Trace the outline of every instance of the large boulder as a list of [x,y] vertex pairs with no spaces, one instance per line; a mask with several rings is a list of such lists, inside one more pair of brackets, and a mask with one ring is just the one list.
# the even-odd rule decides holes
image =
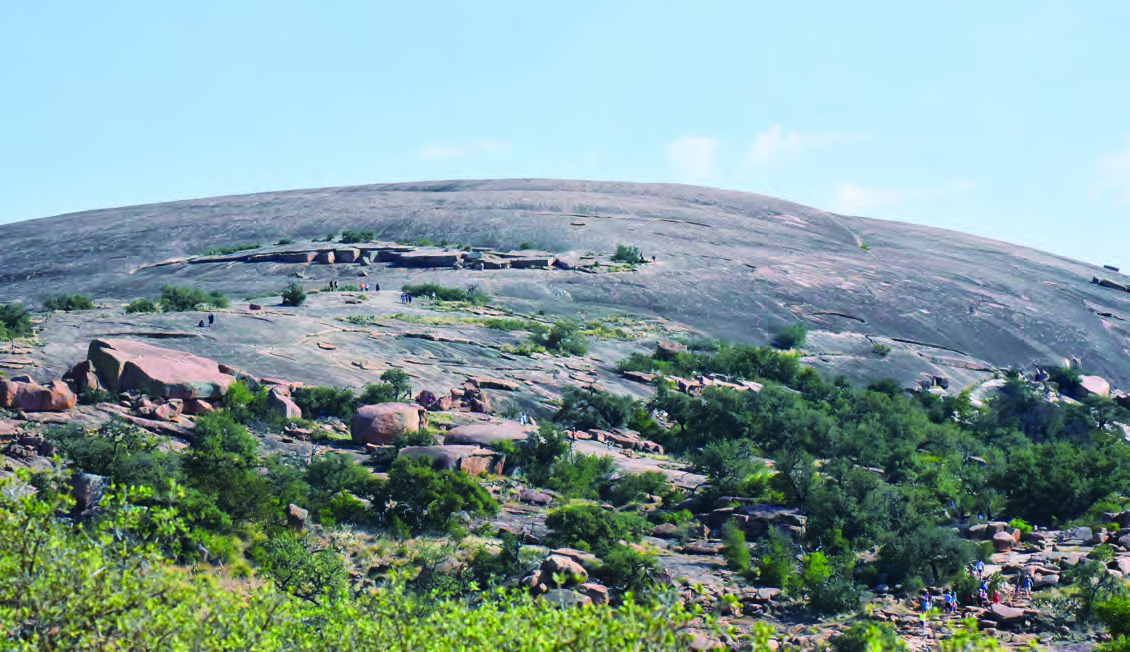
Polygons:
[[1014,536],[1006,532],[998,532],[993,535],[992,539],[993,547],[996,552],[1005,552],[1010,551],[1015,544]]
[[0,379],[0,407],[22,410],[26,412],[62,411],[74,408],[78,398],[64,382],[57,380],[51,382],[44,386],[36,382],[29,377],[21,377],[10,379]]
[[1109,382],[1105,379],[1099,376],[1089,375],[1080,376],[1080,381],[1077,394],[1081,397],[1084,397],[1093,395],[1105,397],[1110,395],[1111,389]]
[[544,561],[540,567],[543,577],[553,578],[557,575],[562,576],[563,585],[570,585],[574,583],[584,583],[589,577],[588,571],[578,562],[566,556],[550,554]]
[[445,444],[460,444],[486,446],[503,441],[519,441],[527,439],[528,431],[519,422],[507,421],[502,423],[482,423],[459,426],[450,430],[446,435],[444,439]]
[[302,411],[298,405],[285,393],[285,390],[278,388],[273,388],[268,392],[267,399],[268,407],[276,414],[282,418],[290,420],[302,418]]
[[460,470],[472,475],[479,475],[484,473],[497,474],[502,474],[505,459],[503,455],[487,449],[476,446],[452,445],[438,445],[436,446],[427,446],[407,447],[400,450],[399,456],[406,457],[424,457],[430,459],[433,467],[439,470]]
[[402,403],[383,403],[359,407],[351,421],[351,434],[354,442],[362,444],[374,444],[383,445],[391,443],[396,436],[417,431],[428,423],[427,412],[421,406]]
[[218,364],[211,360],[180,351],[168,349],[130,340],[113,339],[91,341],[87,357],[108,389],[114,393],[131,390],[143,391],[167,399],[206,399],[221,398],[235,380],[232,376],[222,373]]

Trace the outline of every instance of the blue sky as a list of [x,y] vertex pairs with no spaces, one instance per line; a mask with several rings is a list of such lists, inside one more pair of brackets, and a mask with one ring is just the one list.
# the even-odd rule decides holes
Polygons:
[[1130,264],[1130,39],[1130,3],[1120,0],[1062,1],[841,2],[663,1],[490,2],[65,2],[0,3],[0,223],[87,209],[255,191],[439,178],[552,177],[695,183],[770,194],[835,211],[931,224],[1026,244],[1097,263]]

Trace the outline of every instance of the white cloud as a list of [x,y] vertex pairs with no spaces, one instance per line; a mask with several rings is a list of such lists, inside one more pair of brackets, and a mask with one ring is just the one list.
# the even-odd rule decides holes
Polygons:
[[796,159],[816,151],[838,144],[866,140],[868,135],[856,132],[809,132],[786,129],[777,123],[757,135],[750,148],[748,158],[750,164],[758,168],[767,168],[780,163]]
[[1097,176],[1091,188],[1092,196],[1096,198],[1112,198],[1116,203],[1130,205],[1130,135],[1123,139],[1121,147],[1109,154],[1100,158],[1097,162]]
[[422,158],[437,160],[446,160],[462,158],[478,155],[492,155],[501,154],[509,151],[509,144],[503,141],[484,139],[461,144],[457,143],[433,143],[422,147],[418,155]]
[[679,181],[690,182],[703,182],[712,179],[716,172],[719,143],[716,139],[701,137],[685,137],[668,144],[666,154],[673,173]]
[[839,182],[833,190],[831,210],[839,213],[853,215],[865,215],[901,207],[909,203],[935,200],[946,196],[971,190],[977,186],[974,182],[967,180],[957,180],[940,186],[928,187],[866,187],[850,181]]

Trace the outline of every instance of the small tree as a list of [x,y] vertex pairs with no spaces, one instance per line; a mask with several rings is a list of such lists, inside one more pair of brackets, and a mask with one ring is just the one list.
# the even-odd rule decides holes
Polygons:
[[160,308],[156,303],[149,299],[145,298],[140,298],[132,301],[126,306],[125,311],[128,314],[141,314],[158,312]]
[[808,331],[807,327],[801,324],[793,324],[780,329],[775,335],[773,341],[773,346],[778,349],[787,350],[796,348],[804,345],[806,341]]
[[301,306],[305,301],[308,296],[299,283],[291,283],[282,291],[282,306],[295,307]]
[[69,312],[73,311],[90,310],[96,307],[90,296],[78,294],[63,294],[47,299],[44,303],[44,309],[48,311],[62,311]]
[[382,373],[381,380],[392,387],[396,398],[403,396],[406,398],[411,396],[412,388],[410,382],[410,376],[401,369],[391,368]]

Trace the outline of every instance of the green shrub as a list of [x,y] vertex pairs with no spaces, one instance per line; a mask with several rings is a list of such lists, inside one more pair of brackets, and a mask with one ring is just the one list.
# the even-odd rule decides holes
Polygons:
[[641,534],[649,529],[647,522],[635,514],[622,513],[591,505],[571,505],[551,512],[546,520],[546,526],[553,530],[548,540],[551,545],[577,548],[591,551],[602,558],[620,547],[619,541],[638,541]]
[[348,575],[342,557],[331,550],[315,546],[310,539],[301,539],[290,531],[279,529],[273,531],[268,539],[250,550],[249,555],[273,581],[279,590],[316,604],[322,601],[331,601],[340,596],[347,586]]
[[341,235],[340,240],[343,243],[352,243],[371,242],[376,238],[375,233],[371,230],[360,230],[356,231],[350,230],[344,230]]
[[401,288],[402,292],[409,294],[415,297],[424,297],[429,298],[434,294],[437,301],[466,302],[476,305],[486,305],[490,300],[490,296],[473,285],[465,289],[428,282],[416,284],[404,284]]
[[91,431],[77,426],[54,427],[46,431],[46,438],[55,444],[61,457],[69,461],[75,471],[108,477],[113,484],[168,489],[170,483],[180,478],[180,457],[165,450],[167,441],[135,426],[118,421],[113,421]]
[[96,306],[90,296],[78,294],[61,294],[45,300],[44,305],[44,309],[48,311],[64,311],[66,312],[96,309]]
[[464,512],[473,517],[481,517],[496,514],[499,506],[472,477],[462,471],[434,470],[428,458],[414,457],[397,457],[389,471],[388,479],[377,493],[374,501],[384,522],[391,527],[396,520],[408,527],[413,533],[432,532],[447,532],[459,513]]
[[1021,532],[1022,536],[1027,537],[1033,530],[1033,526],[1022,519],[1018,518],[1014,518],[1009,522],[1009,526],[1018,530]]
[[807,327],[801,324],[793,324],[784,327],[776,332],[773,341],[773,346],[778,349],[789,350],[797,348],[804,345],[806,341],[808,331]]
[[575,430],[610,429],[623,426],[633,414],[636,402],[632,398],[593,388],[582,389],[567,385],[563,390],[561,407],[554,417],[554,421]]
[[242,243],[209,250],[202,254],[204,256],[221,256],[259,248],[262,246],[258,243]]
[[580,325],[574,322],[564,321],[558,321],[551,328],[541,324],[534,324],[532,328],[531,343],[551,353],[558,355],[575,356],[584,355],[588,350],[588,345],[586,339],[580,332]]
[[281,293],[283,306],[292,307],[299,307],[305,302],[307,295],[305,291],[299,283],[291,283]]
[[26,337],[32,335],[32,326],[29,313],[20,303],[10,303],[8,304],[0,304],[0,339],[10,339]]
[[786,588],[794,570],[794,545],[788,537],[772,528],[768,536],[759,545],[760,554],[755,566],[758,572],[758,582],[766,586],[781,588]]
[[613,590],[617,596],[631,592],[636,599],[646,599],[655,592],[656,582],[654,578],[658,575],[660,569],[654,556],[637,551],[629,546],[619,546],[602,555],[600,564],[591,572],[595,579]]
[[308,418],[315,418],[336,417],[344,421],[349,421],[352,417],[357,406],[357,399],[352,390],[345,388],[334,388],[321,386],[297,388],[293,390],[291,398],[302,410],[304,416]]
[[125,308],[125,312],[129,314],[143,314],[159,312],[160,308],[155,302],[147,298],[139,298],[130,302]]
[[161,290],[160,304],[163,312],[181,312],[205,309],[222,309],[230,306],[229,300],[217,291],[209,292],[194,287],[165,285]]
[[639,248],[640,247],[618,244],[615,252],[611,258],[612,262],[617,262],[631,264],[636,264],[643,263],[645,260]]
[[276,243],[277,246],[293,244],[296,241],[292,238],[288,237],[284,237],[279,239]]
[[722,528],[721,536],[723,544],[722,555],[726,562],[728,568],[739,573],[749,573],[751,564],[751,554],[748,547],[745,535],[741,528],[731,521],[727,521]]
[[834,652],[872,652],[876,650],[886,651],[900,650],[902,642],[893,626],[888,623],[880,622],[875,623],[865,622],[855,622],[849,629],[842,634],[831,639],[831,646]]
[[673,504],[681,495],[674,491],[666,475],[656,471],[648,471],[640,474],[630,474],[620,477],[606,493],[608,499],[613,505],[621,506],[643,500],[648,496],[656,496],[662,499],[665,504]]
[[537,248],[536,242],[528,241],[523,241],[517,244],[516,250],[521,251],[533,250]]
[[583,498],[594,499],[598,498],[603,488],[607,486],[610,478],[615,469],[615,464],[611,457],[601,456],[576,455],[560,459],[553,466],[544,482],[545,487],[555,491],[568,498]]
[[890,346],[879,343],[875,343],[872,348],[872,352],[877,355],[881,357],[885,357],[890,354],[892,350]]
[[243,424],[254,422],[264,422],[269,423],[275,421],[277,418],[268,405],[268,389],[264,386],[255,392],[251,391],[243,380],[238,380],[229,386],[223,398],[223,405],[235,420]]

